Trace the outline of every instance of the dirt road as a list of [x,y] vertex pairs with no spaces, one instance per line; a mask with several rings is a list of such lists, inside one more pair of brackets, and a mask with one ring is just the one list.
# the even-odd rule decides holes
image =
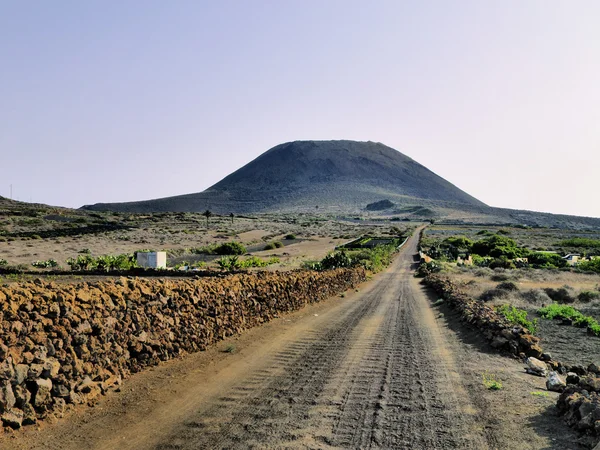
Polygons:
[[[425,293],[411,273],[417,242],[414,236],[388,270],[343,299],[334,299],[285,317],[227,343],[232,353],[223,352],[224,346],[164,365],[128,379],[122,392],[111,394],[93,409],[82,409],[62,421],[0,439],[0,445],[9,443],[12,448],[92,449],[153,449],[334,448],[465,449],[504,448],[574,448],[574,436],[564,431],[560,420],[548,414],[537,420],[539,413],[550,409],[554,398],[531,399],[528,392],[543,387],[543,381],[522,374],[518,363],[495,355],[482,354],[478,349],[464,343],[432,307]],[[482,387],[475,369],[495,370],[506,379],[506,393],[491,394]]]

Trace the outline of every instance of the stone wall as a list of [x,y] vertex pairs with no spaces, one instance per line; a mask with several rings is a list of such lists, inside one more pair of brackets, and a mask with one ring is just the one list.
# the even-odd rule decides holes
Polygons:
[[24,424],[31,424],[52,414],[60,416],[69,404],[93,403],[100,395],[117,386],[130,374],[185,353],[199,351],[224,338],[269,321],[277,316],[341,293],[365,280],[366,276],[364,269],[339,269],[325,272],[296,271],[280,273],[264,272],[253,274],[238,274],[222,278],[182,279],[151,279],[121,278],[116,280],[74,284],[60,284],[38,280],[0,288],[0,416],[4,425],[17,428]]

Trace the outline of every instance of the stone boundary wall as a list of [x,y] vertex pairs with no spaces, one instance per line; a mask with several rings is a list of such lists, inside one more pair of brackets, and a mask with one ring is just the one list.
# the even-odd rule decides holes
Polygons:
[[100,395],[117,386],[130,374],[180,355],[205,349],[216,342],[268,321],[280,315],[339,294],[366,280],[365,270],[358,268],[322,272],[302,271],[237,274],[222,278],[182,279],[153,279],[121,278],[116,280],[73,284],[59,284],[38,280],[0,288],[0,417],[4,425],[16,428],[53,415],[60,417],[69,404],[94,403]]
[[456,283],[441,275],[428,275],[422,282],[432,289],[449,304],[451,308],[458,312],[462,321],[479,330],[492,347],[524,359],[528,357],[539,358],[542,366],[545,362],[546,368],[567,377],[560,389],[552,388],[562,392],[557,402],[557,409],[565,418],[568,425],[595,437],[600,437],[600,367],[594,363],[586,367],[580,365],[568,366],[554,360],[541,349],[538,337],[532,336],[528,329],[510,323],[489,306],[466,295]]

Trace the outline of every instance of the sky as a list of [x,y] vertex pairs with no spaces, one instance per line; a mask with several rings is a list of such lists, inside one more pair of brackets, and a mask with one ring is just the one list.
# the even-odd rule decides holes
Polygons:
[[594,0],[355,1],[351,0],[191,1],[0,0],[0,195],[21,200],[73,207],[99,202],[134,201],[202,191],[272,147],[283,142],[307,139],[346,139],[381,142],[402,152],[490,206],[600,217],[598,172],[600,161],[600,3]]

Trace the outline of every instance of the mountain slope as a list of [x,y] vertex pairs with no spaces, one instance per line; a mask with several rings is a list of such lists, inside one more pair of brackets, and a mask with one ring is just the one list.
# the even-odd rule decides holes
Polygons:
[[160,199],[136,202],[88,205],[84,209],[136,212],[175,211],[199,211],[210,209],[218,213],[300,210],[317,206],[342,210],[354,210],[363,208],[367,203],[387,198],[399,204],[429,204],[434,206],[486,208],[485,204],[472,197],[410,158],[395,150],[380,143],[348,141],[296,141],[276,146],[203,192]]

